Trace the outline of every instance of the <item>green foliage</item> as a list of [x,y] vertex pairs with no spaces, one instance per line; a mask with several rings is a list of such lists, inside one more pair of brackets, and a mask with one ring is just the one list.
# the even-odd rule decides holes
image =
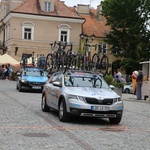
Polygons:
[[115,86],[116,87],[120,88],[124,87],[125,84],[123,82],[119,82],[119,83],[115,81],[113,81],[111,85]]
[[147,27],[150,19],[150,1],[148,0],[143,0],[145,1],[139,0],[106,0],[102,2],[102,6],[103,10],[102,13],[105,17],[107,20],[107,25],[111,26],[112,30],[108,33],[106,33],[106,38],[105,42],[112,46],[112,50],[114,55],[117,57],[121,57],[125,58],[126,61],[122,60],[122,65],[127,68],[131,66],[131,65],[134,67],[138,66],[140,61],[144,61],[149,60],[150,56],[149,52],[150,46],[150,39],[149,41],[150,33],[150,29]]
[[104,80],[106,81],[108,85],[112,85],[111,84],[113,81],[113,76],[111,75],[106,74],[108,75],[104,76]]
[[119,83],[115,81],[112,75],[108,75],[108,73],[104,78],[104,79],[107,83],[108,85],[112,85],[116,87],[121,88],[125,85],[124,84],[123,82],[119,82]]

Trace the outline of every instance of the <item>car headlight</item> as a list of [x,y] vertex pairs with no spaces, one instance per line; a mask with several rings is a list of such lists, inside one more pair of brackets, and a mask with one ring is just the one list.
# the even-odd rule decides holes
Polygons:
[[25,83],[29,82],[27,80],[23,79],[21,79],[21,82]]
[[75,95],[70,95],[69,93],[68,99],[70,100],[74,100],[78,101],[78,97]]
[[115,104],[118,100],[118,102],[123,100],[120,98],[115,98],[114,101]]
[[79,96],[75,95],[70,95],[69,93],[68,99],[72,101],[74,100],[75,101],[85,101],[84,97]]
[[85,98],[80,96],[79,97],[80,101],[84,101],[85,103]]

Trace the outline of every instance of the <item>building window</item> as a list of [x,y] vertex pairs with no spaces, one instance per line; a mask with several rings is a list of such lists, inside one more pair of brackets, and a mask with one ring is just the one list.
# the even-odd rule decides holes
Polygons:
[[59,30],[59,39],[58,40],[62,42],[70,42],[70,31],[71,27],[70,26],[65,24],[62,24],[58,26]]
[[51,8],[51,2],[45,2],[44,5],[44,11],[49,12],[50,12]]
[[22,25],[22,30],[23,34],[22,35],[22,39],[27,40],[33,40],[33,39],[34,35],[33,37],[34,33],[34,27],[35,25],[33,23],[29,22],[23,22]]
[[29,40],[33,39],[31,37],[32,33],[32,29],[30,28],[24,28],[24,39]]
[[67,42],[67,31],[61,31],[60,37],[60,41],[65,42]]

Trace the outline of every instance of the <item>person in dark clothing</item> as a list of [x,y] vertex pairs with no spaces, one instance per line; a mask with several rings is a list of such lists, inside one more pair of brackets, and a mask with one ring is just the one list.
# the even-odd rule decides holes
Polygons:
[[139,72],[136,80],[137,84],[136,92],[137,98],[137,100],[141,100],[142,98],[142,90],[141,92],[142,88],[143,76],[142,70],[139,70]]

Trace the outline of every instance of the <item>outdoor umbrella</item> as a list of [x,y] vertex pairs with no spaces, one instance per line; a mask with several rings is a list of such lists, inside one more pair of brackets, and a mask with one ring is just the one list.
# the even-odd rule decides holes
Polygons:
[[18,66],[21,64],[19,62],[9,55],[7,54],[3,54],[5,55],[0,55],[0,65],[9,64],[13,66]]

